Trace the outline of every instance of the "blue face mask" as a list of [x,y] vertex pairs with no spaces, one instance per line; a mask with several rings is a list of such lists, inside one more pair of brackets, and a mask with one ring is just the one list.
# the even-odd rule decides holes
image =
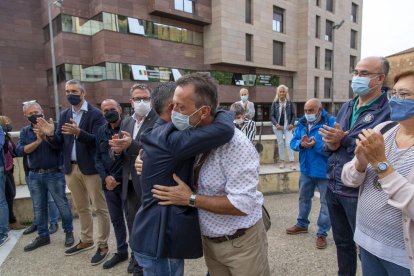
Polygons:
[[247,101],[248,100],[248,96],[246,95],[244,95],[240,97],[242,101]]
[[394,98],[396,97],[392,97],[389,101],[390,108],[391,110],[390,117],[392,121],[403,121],[410,118],[414,116],[414,100],[408,99],[401,100]]
[[191,114],[189,115],[185,115],[175,111],[172,111],[172,122],[177,129],[181,131],[186,129],[195,127],[200,123],[201,119],[200,117],[200,121],[195,125],[191,125],[189,121],[190,121],[191,116],[192,116],[202,108],[201,106],[200,108],[195,111]]
[[315,121],[317,117],[316,118],[316,114],[305,114],[305,117],[307,121],[311,123]]
[[368,94],[374,87],[372,88],[369,87],[369,84],[371,79],[368,77],[363,77],[355,76],[352,78],[351,87],[352,89],[355,94],[359,96],[363,96]]

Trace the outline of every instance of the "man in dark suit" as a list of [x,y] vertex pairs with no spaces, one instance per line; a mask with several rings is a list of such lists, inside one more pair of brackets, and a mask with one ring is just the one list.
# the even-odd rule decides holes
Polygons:
[[[134,114],[130,117],[123,120],[120,129],[123,136],[118,139],[113,139],[108,142],[114,151],[119,153],[122,152],[124,156],[122,172],[122,197],[126,205],[126,217],[128,230],[131,234],[132,227],[136,212],[141,205],[141,190],[140,179],[135,170],[134,164],[140,149],[139,139],[144,130],[153,126],[158,117],[156,113],[151,107],[151,92],[149,87],[143,84],[135,84],[130,88],[131,100],[131,105],[134,110]],[[137,264],[132,255],[128,269],[129,273],[140,274],[142,270]]]
[[220,112],[216,115],[213,110],[210,114],[206,106],[199,106],[199,111],[193,114],[194,119],[200,116],[215,116],[215,120],[210,126],[179,131],[171,122],[171,113],[173,109],[173,97],[176,86],[174,81],[158,86],[151,95],[152,106],[160,116],[152,129],[147,129],[141,136],[141,141],[144,151],[143,157],[144,167],[142,172],[141,183],[143,198],[142,206],[136,215],[130,241],[131,246],[134,251],[134,255],[144,270],[153,272],[157,275],[183,275],[184,259],[192,259],[202,257],[201,237],[198,218],[197,209],[186,206],[164,206],[158,205],[159,200],[154,198],[151,190],[155,184],[176,185],[171,175],[175,173],[186,180],[188,184],[192,182],[194,160],[196,155],[214,148],[226,143],[232,138],[234,131],[233,114],[228,112]]
[[90,203],[92,201],[92,208],[97,217],[98,223],[98,248],[96,253],[91,260],[92,265],[96,265],[104,261],[108,253],[108,245],[107,243],[110,231],[110,224],[107,206],[103,192],[100,177],[95,167],[95,138],[98,128],[105,124],[105,120],[100,111],[100,110],[87,103],[85,99],[86,90],[80,81],[76,80],[69,80],[65,86],[66,97],[72,107],[62,111],[57,129],[54,129],[54,125],[46,121],[42,118],[38,118],[38,126],[47,136],[48,140],[53,144],[59,145],[63,144],[64,166],[65,179],[72,196],[75,205],[79,215],[81,229],[80,242],[76,245],[64,252],[67,255],[73,255],[95,247],[93,239],[93,221]]

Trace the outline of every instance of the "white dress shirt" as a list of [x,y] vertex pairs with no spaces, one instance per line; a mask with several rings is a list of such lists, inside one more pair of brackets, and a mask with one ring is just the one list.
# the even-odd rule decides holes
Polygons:
[[209,196],[226,196],[234,207],[248,215],[246,216],[222,215],[199,209],[199,217],[202,236],[217,237],[234,234],[238,229],[249,228],[258,222],[262,217],[262,211],[263,197],[262,193],[257,190],[259,179],[259,156],[256,150],[244,133],[235,128],[235,133],[231,141],[226,144],[211,151],[207,159],[201,168],[198,183],[198,194]]

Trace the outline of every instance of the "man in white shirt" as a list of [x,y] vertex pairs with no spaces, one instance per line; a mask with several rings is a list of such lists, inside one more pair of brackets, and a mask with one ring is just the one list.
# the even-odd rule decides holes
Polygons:
[[[174,178],[178,185],[171,187],[154,185],[154,197],[158,198],[161,205],[188,205],[199,209],[199,216],[201,231],[203,238],[203,247],[206,264],[211,275],[270,275],[267,254],[267,238],[262,219],[262,213],[263,195],[257,190],[259,174],[259,156],[253,145],[243,133],[236,128],[233,139],[226,144],[202,155],[195,167],[194,185],[197,185],[197,193],[193,193],[189,187],[174,174]],[[180,78],[177,82],[177,88],[173,97],[174,109],[172,116],[172,120],[177,129],[185,129],[189,127],[201,127],[211,124],[218,103],[217,98],[217,88],[210,78],[201,74],[192,74]]]

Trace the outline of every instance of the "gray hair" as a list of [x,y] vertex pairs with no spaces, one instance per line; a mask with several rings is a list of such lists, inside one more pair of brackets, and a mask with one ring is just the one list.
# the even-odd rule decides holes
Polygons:
[[236,116],[239,115],[243,115],[245,114],[245,110],[243,106],[241,104],[236,102],[237,103],[233,103],[230,107],[230,111],[234,112]]
[[72,85],[77,85],[81,91],[81,92],[85,92],[85,88],[84,86],[79,80],[75,79],[70,79],[72,80],[67,81],[65,85],[65,86]]
[[23,112],[26,113],[27,109],[32,108],[30,107],[35,107],[39,109],[39,110],[43,112],[43,110],[39,103],[38,103],[34,101],[29,101],[31,102],[28,102],[24,104],[23,105]]
[[150,87],[145,84],[139,83],[137,83],[133,85],[130,90],[130,95],[132,96],[134,91],[138,89],[141,90],[147,91],[150,96],[152,91],[151,91]]
[[382,62],[381,66],[382,72],[385,76],[386,78],[388,74],[390,69],[390,65],[387,59],[383,57],[380,57],[380,58]]

